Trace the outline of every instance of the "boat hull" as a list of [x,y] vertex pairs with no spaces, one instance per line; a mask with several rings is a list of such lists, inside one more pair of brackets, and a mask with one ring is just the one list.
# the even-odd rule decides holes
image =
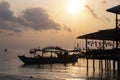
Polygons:
[[60,58],[55,57],[53,58],[48,58],[38,57],[36,58],[23,56],[18,55],[18,58],[25,64],[48,64],[61,63],[70,63],[77,62],[77,59],[79,59],[75,56],[66,57]]

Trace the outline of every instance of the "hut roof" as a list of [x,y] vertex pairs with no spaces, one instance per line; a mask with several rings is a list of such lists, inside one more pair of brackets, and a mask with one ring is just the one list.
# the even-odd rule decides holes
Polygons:
[[120,5],[113,7],[109,9],[107,9],[108,12],[117,13],[115,14],[120,14]]
[[116,29],[115,27],[115,29],[111,29],[101,30],[97,32],[92,33],[80,36],[77,37],[77,39],[88,39],[101,40],[108,40],[117,41],[115,40],[120,41],[120,36],[119,38],[120,34],[120,28]]

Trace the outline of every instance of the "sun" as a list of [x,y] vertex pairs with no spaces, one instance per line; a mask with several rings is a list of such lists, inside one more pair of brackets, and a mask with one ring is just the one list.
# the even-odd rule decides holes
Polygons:
[[82,4],[80,0],[70,0],[70,2],[68,4],[67,9],[70,14],[78,14],[80,11],[82,7]]

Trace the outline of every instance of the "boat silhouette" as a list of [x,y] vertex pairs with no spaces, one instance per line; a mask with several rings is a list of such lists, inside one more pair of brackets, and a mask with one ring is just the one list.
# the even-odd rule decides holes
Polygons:
[[[47,64],[62,63],[70,63],[77,62],[78,58],[78,54],[72,53],[74,54],[70,54],[70,52],[71,52],[75,51],[74,52],[78,50],[67,50],[66,50],[59,47],[55,47],[51,46],[53,47],[46,47],[42,49],[35,49],[37,48],[33,49],[30,49],[29,53],[30,51],[30,54],[34,54],[34,57],[28,57],[24,55],[18,55],[19,59],[25,64]],[[38,52],[38,51],[42,52],[42,56],[38,54],[36,56],[36,52]],[[50,56],[46,56],[48,57],[44,56],[45,53],[46,55],[47,53],[51,55]],[[53,54],[56,54],[56,56],[53,56]]]

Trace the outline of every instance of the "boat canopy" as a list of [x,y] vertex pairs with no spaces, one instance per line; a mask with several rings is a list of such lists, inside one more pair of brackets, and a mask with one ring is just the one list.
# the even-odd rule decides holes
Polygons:
[[66,50],[56,46],[56,47],[53,46],[49,46],[42,49],[43,52],[62,52],[66,51]]

